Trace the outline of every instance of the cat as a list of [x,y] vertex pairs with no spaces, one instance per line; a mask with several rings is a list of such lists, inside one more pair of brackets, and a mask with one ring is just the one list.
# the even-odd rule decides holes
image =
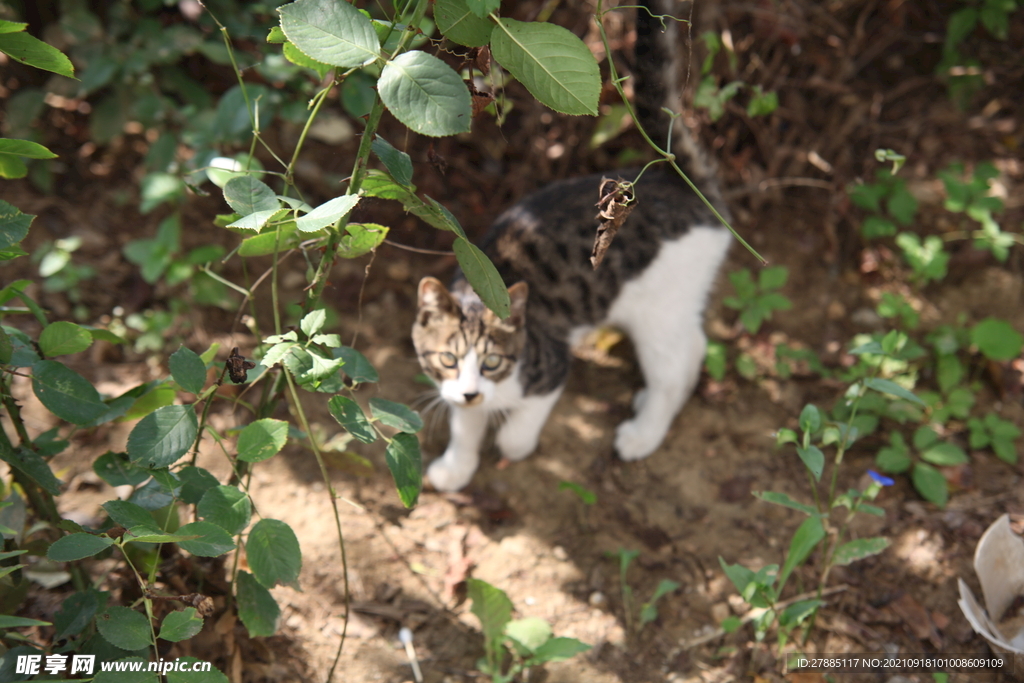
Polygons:
[[[667,164],[658,164],[644,173],[635,188],[637,203],[596,270],[589,262],[596,230],[595,207],[602,175],[555,182],[515,204],[497,219],[480,244],[508,286],[512,312],[504,321],[487,309],[459,272],[450,291],[437,279],[425,276],[418,286],[418,309],[411,336],[420,362],[450,408],[450,443],[442,456],[431,463],[425,476],[438,491],[457,491],[469,483],[478,467],[480,448],[492,414],[504,415],[495,440],[505,459],[518,462],[535,451],[543,426],[566,384],[572,344],[593,328],[610,324],[631,336],[646,385],[633,399],[634,417],[618,426],[613,444],[620,459],[637,461],[654,453],[698,381],[707,345],[702,326],[706,301],[732,237],[700,199]],[[723,216],[727,216],[715,178],[715,168],[689,136],[679,119],[672,120],[661,108],[676,106],[682,76],[675,41],[677,26],[669,19],[667,30],[644,9],[637,10],[634,85],[637,115],[653,139],[664,144],[670,131],[677,162]],[[665,0],[644,3],[653,14],[668,14]],[[628,180],[637,177],[639,169],[612,172]]]

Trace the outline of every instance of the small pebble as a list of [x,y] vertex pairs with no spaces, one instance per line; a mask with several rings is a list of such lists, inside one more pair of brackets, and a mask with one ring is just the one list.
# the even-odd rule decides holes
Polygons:
[[566,561],[568,558],[568,554],[566,550],[561,546],[555,546],[552,551],[555,558],[560,561]]
[[607,598],[601,591],[595,591],[591,593],[588,599],[589,604],[594,607],[600,607],[604,606],[607,602]]

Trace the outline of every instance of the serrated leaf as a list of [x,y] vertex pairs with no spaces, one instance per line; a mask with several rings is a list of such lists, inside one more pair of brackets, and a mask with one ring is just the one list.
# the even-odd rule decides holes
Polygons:
[[93,343],[93,337],[88,331],[76,324],[64,321],[59,321],[50,324],[40,333],[39,344],[43,354],[50,357],[76,353],[87,349]]
[[486,12],[479,16],[470,10],[466,0],[436,0],[433,15],[438,28],[445,37],[454,42],[467,47],[481,47],[488,44],[494,24],[486,18]]
[[383,138],[378,135],[374,139],[371,146],[373,152],[384,164],[388,172],[395,181],[404,186],[410,186],[412,182],[413,168],[410,156],[394,147]]
[[248,462],[260,462],[273,456],[283,448],[287,440],[288,432],[288,423],[280,420],[265,418],[249,424],[239,434],[237,445],[238,459]]
[[404,432],[414,433],[420,431],[424,425],[418,413],[402,404],[376,397],[369,401],[374,417],[384,424]]
[[16,61],[69,78],[75,79],[74,68],[71,62],[65,55],[55,48],[24,32],[0,34],[0,51]]
[[250,531],[246,543],[246,555],[254,578],[265,587],[271,588],[278,584],[296,585],[302,564],[301,550],[294,532],[285,522],[266,518],[259,521]]
[[0,440],[0,459],[27,476],[33,481],[53,496],[59,495],[61,483],[55,476],[47,463],[40,454],[28,448],[22,447],[11,448],[6,442]]
[[893,381],[879,378],[869,378],[864,380],[864,385],[869,388],[879,392],[894,395],[920,405],[925,405],[923,401],[912,392]]
[[184,525],[177,530],[178,535],[198,536],[196,539],[178,542],[179,546],[193,555],[208,557],[217,557],[228,552],[236,547],[230,535],[222,528],[210,522],[201,521]]
[[466,6],[478,17],[482,18],[487,17],[489,13],[497,11],[500,7],[500,0],[465,0]]
[[415,505],[422,488],[422,460],[419,442],[415,435],[403,432],[395,435],[387,447],[385,453],[386,462],[393,476],[400,499],[405,507],[410,508]]
[[95,555],[114,544],[114,540],[106,536],[98,536],[86,533],[75,533],[63,537],[52,543],[47,551],[47,558],[56,562],[67,562],[79,560]]
[[172,465],[192,447],[198,434],[198,421],[193,407],[186,405],[171,405],[162,407],[142,419],[133,429],[129,435],[127,446],[127,454],[132,461],[150,467],[166,467]]
[[192,607],[188,607],[181,611],[175,611],[168,614],[163,619],[159,633],[157,638],[173,642],[179,642],[191,638],[199,633],[203,626],[203,618],[199,616],[196,609]]
[[152,516],[149,511],[131,502],[120,500],[113,500],[105,503],[101,506],[115,523],[127,529],[138,526],[156,527],[157,523]]
[[74,593],[64,600],[59,611],[53,616],[53,623],[55,630],[54,640],[59,641],[81,633],[92,620],[96,613],[106,605],[107,595],[94,589],[91,589]]
[[248,230],[259,231],[278,213],[279,209],[274,208],[260,211],[243,216],[229,224],[225,227]]
[[779,591],[783,587],[792,571],[804,561],[823,538],[825,534],[820,518],[813,516],[805,520],[794,534],[784,563],[778,577]]
[[150,475],[149,471],[134,464],[128,459],[126,454],[108,451],[93,462],[93,470],[102,480],[113,487],[126,485],[135,486],[145,481]]
[[274,635],[280,615],[280,609],[270,592],[263,586],[248,572],[239,571],[235,584],[239,616],[249,633],[250,637],[268,637]]
[[505,593],[499,589],[479,579],[469,578],[467,582],[467,590],[468,596],[472,603],[471,611],[481,621],[481,629],[486,640],[492,643],[499,640],[503,637],[505,627],[511,619],[512,604]]
[[922,463],[915,463],[912,472],[912,480],[917,491],[927,500],[935,504],[943,509],[948,501],[948,484],[944,476],[938,471],[929,465]]
[[326,321],[326,310],[321,308],[310,312],[305,315],[300,322],[300,328],[304,334],[308,337],[312,336],[322,329]]
[[328,405],[331,415],[355,438],[364,443],[373,443],[377,438],[377,434],[369,422],[359,405],[352,399],[342,396],[334,396],[329,401]]
[[119,606],[111,606],[103,613],[96,616],[96,625],[101,635],[109,642],[119,648],[131,651],[146,648],[152,644],[151,639],[150,623],[146,616],[127,607]]
[[491,36],[491,48],[494,59],[518,80],[542,103],[558,112],[575,115],[586,114],[596,116],[601,86],[600,72],[593,54],[575,34],[557,25],[501,18]]
[[421,51],[409,51],[388,62],[382,71],[377,85],[380,98],[395,117],[413,131],[427,136],[440,137],[469,131],[471,126],[472,106],[469,91],[459,75],[439,58]]
[[198,517],[208,522],[214,523],[232,535],[240,533],[248,524],[251,516],[252,504],[248,494],[234,486],[222,485],[209,489],[197,505],[196,512]]
[[256,178],[250,175],[242,175],[230,179],[224,186],[223,193],[225,200],[232,209],[244,217],[258,212],[277,211],[280,207],[279,200],[271,188]]
[[32,364],[32,384],[34,393],[43,405],[59,418],[77,425],[86,425],[107,412],[108,407],[101,399],[93,385],[76,372],[56,361],[42,360]]
[[500,318],[505,319],[510,315],[510,301],[507,289],[496,268],[487,256],[477,247],[461,236],[454,241],[453,248],[460,266],[467,279],[484,304]]
[[[171,671],[166,674],[167,683],[230,683],[228,676],[214,668],[203,672],[202,668],[207,665],[196,657],[177,657],[176,662],[181,662],[183,666],[177,671]],[[93,683],[102,683],[98,680]]]
[[288,61],[298,66],[311,69],[322,79],[334,67],[314,59],[300,50],[297,46],[290,42],[285,42],[282,49],[282,53]]
[[883,537],[870,538],[853,540],[842,545],[835,551],[832,561],[834,565],[841,566],[847,565],[855,561],[881,553],[890,545],[890,540]]
[[343,359],[344,363],[342,370],[353,382],[359,383],[379,381],[379,374],[366,357],[360,352],[352,347],[342,346],[333,349],[332,352],[335,357]]
[[380,48],[378,38],[369,19],[348,2],[321,2],[317,0],[300,0],[278,8],[281,18],[281,28],[289,40],[308,56],[320,62],[344,68],[359,67],[374,61],[379,55]]
[[198,355],[186,347],[182,346],[170,356],[168,363],[173,379],[184,390],[197,395],[201,393],[206,381],[206,369],[205,365]]
[[317,207],[308,213],[296,219],[297,229],[302,232],[313,232],[334,224],[344,216],[351,212],[360,199],[358,195],[343,195],[332,199]]

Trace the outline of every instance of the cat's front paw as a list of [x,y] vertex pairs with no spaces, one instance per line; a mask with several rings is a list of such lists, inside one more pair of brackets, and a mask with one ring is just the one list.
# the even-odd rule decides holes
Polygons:
[[640,460],[647,457],[659,446],[665,433],[655,433],[639,424],[637,419],[633,419],[623,423],[616,429],[615,449],[621,460],[628,461]]
[[475,466],[471,468],[453,466],[452,462],[453,458],[450,458],[446,455],[433,461],[427,470],[426,476],[432,486],[437,490],[443,492],[455,492],[469,484],[476,470]]
[[510,461],[519,461],[524,459],[536,450],[538,443],[538,437],[527,430],[520,430],[510,429],[507,425],[499,431],[497,438],[497,444],[503,457]]

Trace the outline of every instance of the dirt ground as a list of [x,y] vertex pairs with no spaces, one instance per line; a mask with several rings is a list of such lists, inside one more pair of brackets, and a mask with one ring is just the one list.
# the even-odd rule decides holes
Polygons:
[[[446,495],[426,490],[412,511],[402,508],[379,447],[348,444],[369,466],[341,453],[329,454],[331,484],[339,493],[352,611],[335,681],[401,683],[413,678],[397,629],[410,627],[426,683],[483,681],[475,666],[483,641],[460,582],[471,575],[507,591],[519,616],[544,617],[558,634],[591,643],[590,652],[531,673],[532,683],[686,681],[823,681],[822,674],[783,674],[776,647],[756,643],[748,626],[729,636],[715,631],[724,617],[749,610],[722,572],[718,558],[755,567],[781,562],[800,515],[755,499],[751,491],[774,490],[808,501],[806,474],[794,453],[774,448],[774,431],[792,426],[806,401],[831,409],[845,387],[804,372],[786,380],[769,371],[750,382],[732,372],[720,383],[705,377],[658,452],[638,463],[621,463],[612,456],[613,428],[626,417],[640,377],[627,343],[609,344],[608,336],[578,351],[569,383],[530,459],[501,469],[490,451],[467,491]],[[967,112],[958,111],[932,74],[942,43],[937,3],[790,0],[782,3],[709,3],[700,19],[708,28],[730,31],[741,66],[733,76],[778,92],[781,107],[771,118],[750,120],[735,103],[716,124],[698,112],[691,122],[719,161],[736,228],[771,262],[791,269],[785,293],[794,303],[754,337],[739,335],[734,312],[723,306],[724,277],[708,313],[709,336],[767,359],[779,341],[812,349],[831,367],[850,360],[843,352],[853,335],[884,328],[874,309],[882,292],[898,286],[899,256],[862,243],[855,228],[860,217],[842,192],[849,183],[875,174],[874,148],[893,148],[909,158],[903,175],[922,204],[921,228],[946,227],[937,172],[953,161],[996,161],[1008,208],[1000,224],[1014,230],[1024,218],[1020,67],[998,69]],[[894,542],[884,554],[832,572],[830,596],[806,647],[809,652],[988,653],[956,605],[958,576],[979,592],[970,561],[982,531],[1003,512],[1024,533],[1024,465],[1009,466],[986,451],[949,477],[956,483],[945,511],[922,501],[904,476],[877,499],[887,515],[857,523],[856,536],[884,535]],[[333,662],[344,621],[345,583],[329,496],[310,452],[293,443],[282,454],[256,467],[250,491],[259,515],[284,520],[297,532],[303,552],[302,590],[274,589],[283,612],[277,636],[252,642],[230,616],[214,618],[183,652],[210,659],[234,681],[322,681]],[[450,207],[471,235],[479,236],[492,218],[521,195],[555,178],[614,167],[619,154],[640,144],[630,130],[596,151],[587,147],[595,121],[553,116],[512,86],[517,108],[503,128],[479,118],[471,135],[434,141],[403,135],[395,121],[385,119],[384,135],[413,155],[419,189]],[[74,233],[85,241],[75,258],[99,270],[79,291],[92,323],[109,320],[116,305],[132,311],[163,307],[182,290],[146,286],[119,254],[127,240],[151,235],[163,214],[139,216],[132,184],[141,136],[125,136],[105,151],[106,172],[73,153],[54,197],[40,195],[27,184],[5,184],[4,199],[39,217],[26,247]],[[426,461],[443,451],[447,430],[442,409],[431,409],[409,339],[417,281],[424,275],[450,275],[454,257],[416,254],[384,244],[374,257],[337,265],[326,298],[338,314],[334,326],[378,367],[382,381],[360,392],[424,407],[423,447]],[[1020,247],[1005,264],[958,245],[946,280],[917,292],[924,329],[965,316],[972,322],[994,314],[1024,331],[1024,270]],[[90,471],[93,459],[107,450],[123,449],[132,424],[118,424],[76,437],[74,446],[51,463],[69,489],[59,499],[63,515],[97,525],[113,492]],[[76,361],[107,395],[167,374],[165,358],[106,347]],[[169,354],[180,340],[201,353],[212,341],[250,353],[255,340],[233,324],[235,312],[190,308],[167,333]],[[329,198],[349,168],[356,140],[336,146],[312,142],[299,178],[313,197]],[[663,578],[682,585],[658,604],[659,618],[638,633],[627,630],[618,571],[619,549],[641,551],[626,577],[641,604]],[[359,218],[389,224],[393,241],[423,249],[447,250],[451,239],[376,199],[362,203]],[[979,404],[1024,427],[1020,361],[998,385],[982,374]],[[192,198],[183,210],[187,246],[235,239],[207,227],[224,206],[216,196]],[[844,464],[839,487],[862,486],[882,438],[876,435],[855,447]],[[339,432],[320,395],[309,395],[304,406],[327,436]],[[991,63],[1010,63],[1004,51],[1024,43],[1024,25],[1017,17],[1008,44],[989,43]],[[553,21],[584,34],[586,14],[572,3],[556,10]],[[38,592],[27,603],[26,616],[50,615],[63,596]],[[875,673],[838,678],[853,681],[932,681],[931,675]],[[226,481],[231,468],[210,444],[198,463]],[[953,674],[953,681],[1022,681],[1024,664],[1016,673]],[[295,258],[283,276],[287,295],[297,301],[304,265]],[[48,428],[25,382],[17,381],[35,432]],[[221,431],[244,417],[225,403],[214,409],[210,424]],[[57,316],[72,310],[65,296],[35,291]],[[814,557],[791,582],[802,592],[815,586]],[[725,269],[757,268],[753,258],[736,246]],[[589,506],[558,484],[575,481],[598,496]],[[288,150],[297,132],[286,126],[271,133],[271,144]],[[207,567],[211,593],[222,585],[220,565]],[[448,162],[444,172],[428,161],[428,147]]]

